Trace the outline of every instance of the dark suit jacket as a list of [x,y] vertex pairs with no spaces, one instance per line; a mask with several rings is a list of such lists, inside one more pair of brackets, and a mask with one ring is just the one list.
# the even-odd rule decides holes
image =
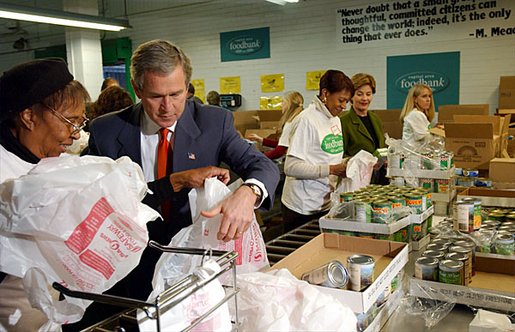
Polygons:
[[[365,126],[354,111],[352,107],[350,110],[344,113],[341,117],[341,121],[344,143],[344,156],[353,156],[361,150],[365,150],[375,155],[376,149],[372,137]],[[379,142],[379,148],[385,147],[385,139],[381,120],[377,115],[369,111],[368,113]]]
[[[277,166],[254,147],[240,137],[235,129],[231,112],[215,106],[203,105],[190,101],[186,101],[185,109],[178,121],[176,127],[173,154],[173,172],[177,172],[207,166],[218,166],[223,162],[229,166],[234,172],[244,179],[253,178],[257,179],[264,184],[269,195],[263,203],[262,207],[266,209],[272,208],[275,190],[279,180],[279,172]],[[114,159],[124,156],[128,156],[141,166],[140,119],[144,111],[141,102],[130,107],[120,111],[102,116],[93,120],[90,126],[90,134],[88,154],[110,157]],[[146,196],[144,202],[156,209],[164,200],[172,198],[172,214],[167,236],[162,239],[154,238],[160,242],[168,243],[169,239],[182,228],[191,224],[191,215],[189,209],[188,194],[190,188],[174,193],[167,177],[149,183],[149,187],[155,194]]]

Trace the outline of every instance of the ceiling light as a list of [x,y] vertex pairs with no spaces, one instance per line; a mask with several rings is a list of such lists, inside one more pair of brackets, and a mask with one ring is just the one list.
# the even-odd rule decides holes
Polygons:
[[55,10],[45,9],[0,3],[0,18],[51,24],[82,28],[112,31],[119,31],[130,27],[128,20],[108,18],[97,16],[87,15]]
[[296,3],[299,1],[297,0],[266,0],[266,1],[280,5],[286,5],[288,3]]

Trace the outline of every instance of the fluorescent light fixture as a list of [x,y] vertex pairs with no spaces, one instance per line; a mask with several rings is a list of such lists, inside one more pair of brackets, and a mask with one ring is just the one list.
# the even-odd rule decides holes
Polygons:
[[266,0],[266,1],[280,5],[286,5],[288,3],[296,3],[299,1],[297,0]]
[[1,3],[0,4],[0,18],[51,24],[73,27],[112,31],[119,31],[130,27],[128,20],[108,18],[97,16],[87,15],[55,10],[30,7]]

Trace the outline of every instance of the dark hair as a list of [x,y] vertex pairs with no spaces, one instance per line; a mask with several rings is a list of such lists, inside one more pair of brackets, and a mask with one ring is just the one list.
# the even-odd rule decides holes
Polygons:
[[107,88],[114,85],[118,86],[119,84],[119,83],[116,79],[109,77],[107,78],[105,78],[103,82],[101,87],[101,91],[103,91]]
[[120,110],[126,108],[134,103],[130,95],[127,91],[122,88],[118,86],[110,86],[101,92],[96,102],[93,104],[91,118],[92,119],[101,115]]
[[341,71],[337,70],[327,70],[321,78],[319,85],[319,95],[322,95],[322,90],[325,89],[330,93],[333,93],[345,90],[349,91],[351,94],[351,98],[354,94],[354,86],[350,78]]
[[220,96],[218,92],[214,91],[209,91],[206,97],[206,100],[209,105],[220,105]]
[[193,84],[189,83],[188,88],[188,92],[192,94],[193,96],[195,93],[195,88]]

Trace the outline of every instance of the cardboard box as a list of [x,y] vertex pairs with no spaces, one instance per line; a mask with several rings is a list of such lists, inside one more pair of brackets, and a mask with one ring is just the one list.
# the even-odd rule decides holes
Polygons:
[[396,275],[401,271],[408,261],[408,245],[404,243],[346,236],[335,234],[326,233],[319,235],[274,265],[273,269],[287,268],[295,276],[300,279],[303,273],[313,270],[333,260],[338,260],[345,265],[348,256],[358,253],[372,256],[375,260],[375,282],[362,292],[318,286],[314,286],[321,291],[333,296],[350,307],[356,313],[366,312],[375,302],[379,296]]
[[499,93],[499,102],[498,109],[506,109],[515,108],[515,76],[500,76]]
[[257,110],[258,117],[260,122],[275,121],[279,122],[282,116],[282,112],[281,111],[273,110],[259,110],[258,112]]
[[260,124],[260,129],[271,129],[278,130],[280,125],[279,121],[261,121]]
[[490,160],[494,158],[499,148],[499,136],[494,134],[494,125],[491,123],[445,123],[445,150],[454,152],[454,162],[456,167],[465,168],[471,168],[488,169]]
[[414,278],[410,279],[410,291],[411,295],[445,301],[448,302],[450,298],[461,304],[476,306],[491,309],[495,309],[513,312],[515,305],[515,256],[488,255],[484,255],[479,252],[476,256],[476,273],[472,278],[472,282],[467,286],[456,285],[416,279]]
[[237,111],[232,113],[234,118],[234,124],[236,129],[242,137],[244,135],[247,129],[259,129],[259,126],[257,114],[258,111]]
[[400,117],[401,109],[391,109],[389,110],[372,110],[372,112],[379,116],[383,125],[383,129],[384,133],[388,133],[391,138],[398,139],[402,139],[402,122],[400,121]]
[[450,122],[454,122],[454,115],[489,115],[489,104],[465,104],[463,105],[440,105],[438,108],[438,123],[445,124]]
[[499,182],[515,183],[515,158],[495,158],[490,161],[489,174],[489,178],[494,181]]
[[481,199],[482,206],[497,207],[506,207],[515,208],[515,191],[511,190],[505,190],[478,188],[468,188],[458,194],[457,199],[459,200],[465,197],[472,197]]
[[277,133],[278,132],[274,129],[247,129],[245,132],[245,138],[248,138],[250,134],[256,134],[261,137],[266,138],[271,138],[271,137],[276,135]]

